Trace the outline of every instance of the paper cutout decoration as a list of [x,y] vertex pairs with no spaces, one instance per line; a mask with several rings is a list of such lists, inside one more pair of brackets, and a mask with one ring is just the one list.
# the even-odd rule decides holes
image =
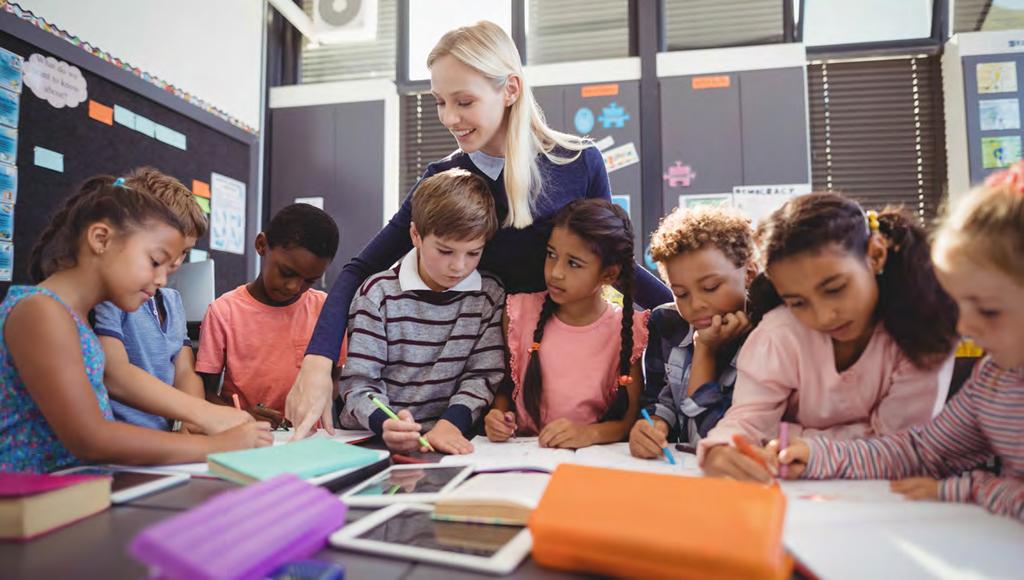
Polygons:
[[135,128],[135,123],[136,115],[131,111],[118,105],[114,105],[113,118],[115,122],[126,127],[133,129]]
[[42,147],[36,146],[34,149],[34,165],[62,173],[64,170],[64,160],[62,154]]
[[113,108],[107,106],[93,100],[89,100],[89,108],[88,106],[89,117],[99,122],[109,125],[113,125],[113,116],[114,112]]
[[639,156],[634,144],[631,142],[606,151],[602,153],[604,159],[606,170],[609,173],[625,167],[639,162]]
[[676,160],[674,164],[668,167],[663,175],[663,180],[668,182],[668,188],[685,187],[690,187],[697,175],[690,165],[683,165],[682,161]]
[[0,48],[0,86],[8,90],[18,93],[22,93],[23,80],[24,60],[21,56],[7,50]]
[[617,96],[619,93],[619,84],[615,83],[609,84],[588,85],[581,87],[580,92],[582,98],[599,97],[604,97]]
[[211,206],[210,199],[196,195],[193,196],[194,201],[198,204],[204,213],[209,214],[211,213]]
[[598,118],[605,130],[613,127],[620,128],[624,128],[625,122],[632,117],[620,106],[613,100],[607,107],[603,108],[602,113]]
[[155,136],[157,140],[182,150],[187,150],[187,139],[185,135],[162,125],[156,124],[155,127]]
[[574,125],[578,134],[585,135],[591,132],[594,128],[595,120],[593,112],[588,107],[581,107],[576,112],[574,116]]
[[205,198],[210,199],[211,197],[210,187],[208,183],[201,181],[197,180],[193,180],[192,185],[192,193],[197,196]]
[[693,77],[691,81],[691,86],[693,90],[701,90],[727,88],[731,86],[731,77],[728,75],[715,75],[713,76],[703,76]]
[[623,208],[627,215],[630,215],[630,195],[612,195],[611,198],[612,203],[619,206]]
[[68,107],[73,108],[87,99],[87,85],[86,80],[78,68],[65,62],[49,56],[45,57],[39,54],[32,54],[24,66],[24,84],[29,87],[35,96],[46,101],[55,108]]
[[155,128],[156,124],[151,120],[141,115],[136,115],[135,120],[135,130],[151,138],[155,138]]

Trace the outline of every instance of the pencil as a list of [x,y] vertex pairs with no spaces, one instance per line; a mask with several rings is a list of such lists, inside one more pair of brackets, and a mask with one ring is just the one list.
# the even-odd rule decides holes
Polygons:
[[[379,408],[386,413],[388,417],[400,421],[402,421],[392,409],[371,395],[368,395],[371,401]],[[434,453],[435,449],[430,444],[425,437],[421,435],[418,439],[419,443]]]
[[[670,451],[665,447],[663,447],[662,450],[666,458],[671,465],[676,465],[676,462]],[[655,426],[653,420],[646,409],[641,409],[641,413],[644,419],[653,427]]]

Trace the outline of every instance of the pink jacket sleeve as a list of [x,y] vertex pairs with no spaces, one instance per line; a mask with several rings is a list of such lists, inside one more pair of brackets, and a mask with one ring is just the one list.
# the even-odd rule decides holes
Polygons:
[[708,449],[715,446],[730,443],[734,434],[742,433],[756,443],[776,435],[778,425],[787,407],[787,401],[799,383],[799,378],[795,359],[800,351],[793,336],[765,326],[759,326],[750,335],[742,347],[737,360],[737,375],[733,396],[733,404],[722,419],[698,445],[698,460],[702,465]]

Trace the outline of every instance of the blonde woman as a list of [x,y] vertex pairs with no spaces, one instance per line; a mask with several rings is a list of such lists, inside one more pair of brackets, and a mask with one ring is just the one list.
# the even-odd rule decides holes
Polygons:
[[[609,182],[600,152],[587,140],[548,128],[523,74],[520,55],[510,37],[497,25],[487,21],[446,32],[428,56],[432,94],[436,100],[438,117],[455,138],[459,148],[449,156],[428,165],[423,177],[453,168],[461,168],[485,178],[490,188],[502,227],[486,246],[479,268],[497,274],[510,294],[544,290],[544,265],[551,218],[571,200],[583,198],[610,198]],[[333,391],[330,374],[345,334],[350,303],[360,284],[370,275],[386,269],[410,250],[411,195],[380,233],[343,270],[330,291],[286,406],[286,415],[296,426],[295,438],[304,437],[318,419],[331,431],[331,399]],[[671,293],[655,276],[636,265],[636,301],[644,308],[671,301]],[[477,418],[467,410],[456,425],[465,432]]]

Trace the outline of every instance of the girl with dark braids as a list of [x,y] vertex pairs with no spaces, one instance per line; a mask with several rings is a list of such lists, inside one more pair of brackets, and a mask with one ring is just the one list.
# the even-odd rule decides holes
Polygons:
[[[571,202],[556,215],[548,242],[544,272],[547,292],[508,296],[505,321],[510,357],[511,393],[500,392],[485,419],[485,432],[491,441],[503,441],[515,435],[537,435],[542,447],[578,448],[623,440],[636,417],[642,384],[639,358],[647,344],[647,312],[633,312],[633,230],[626,212],[606,200],[588,199]],[[602,295],[603,287],[614,284],[624,293],[622,309],[606,301]]]

